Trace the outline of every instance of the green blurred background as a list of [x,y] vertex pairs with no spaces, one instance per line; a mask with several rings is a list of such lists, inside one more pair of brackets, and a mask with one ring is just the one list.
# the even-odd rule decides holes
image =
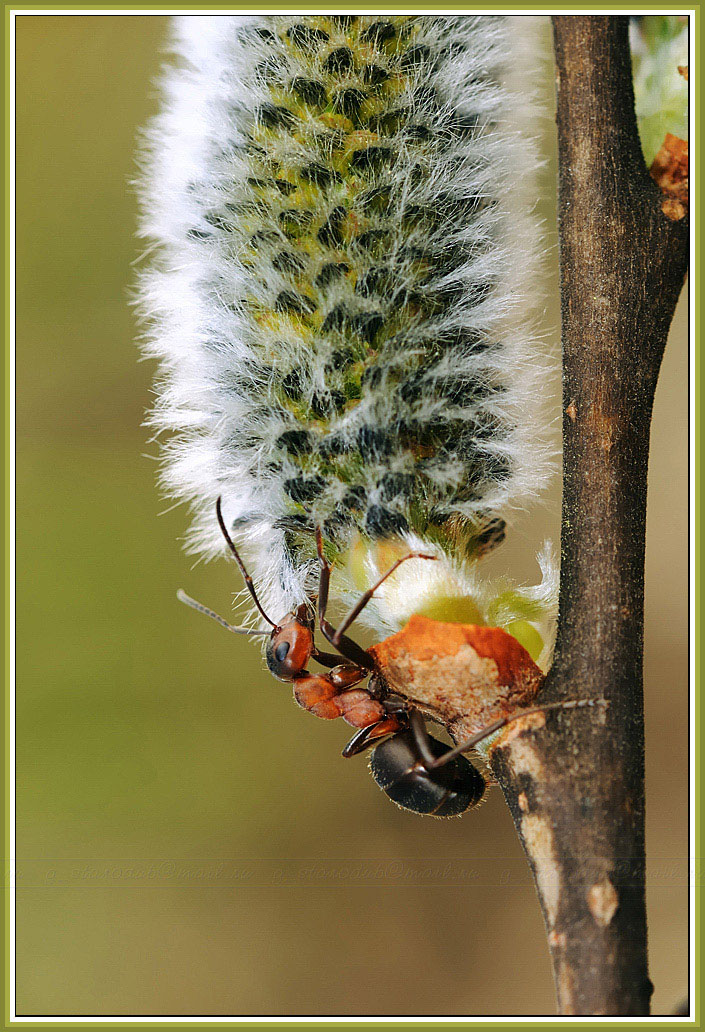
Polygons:
[[[479,810],[458,820],[431,822],[399,811],[375,788],[362,761],[341,761],[345,727],[311,719],[292,704],[289,689],[264,673],[257,648],[231,637],[176,602],[177,586],[224,611],[239,583],[227,562],[193,568],[178,546],[187,522],[183,509],[166,512],[155,486],[154,450],[140,424],[150,400],[151,364],[137,363],[135,319],[128,301],[140,252],[135,240],[135,134],[157,107],[155,83],[168,24],[162,17],[26,16],[17,17],[18,594],[17,721],[17,1001],[21,1014],[551,1014],[555,1008],[541,915],[508,812],[497,788]],[[681,303],[665,360],[655,413],[648,537],[646,671],[650,936],[655,1013],[670,1013],[687,993],[687,312]],[[557,539],[558,494],[519,529],[494,561],[523,577],[535,578],[534,547],[547,533]],[[551,173],[546,178],[548,242],[552,249]],[[557,326],[554,281],[545,326]],[[553,129],[548,115],[542,128],[550,151]]]

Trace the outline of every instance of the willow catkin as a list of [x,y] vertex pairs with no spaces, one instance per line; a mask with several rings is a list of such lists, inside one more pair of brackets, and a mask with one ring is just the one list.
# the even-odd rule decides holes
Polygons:
[[143,191],[143,231],[160,246],[142,286],[143,307],[150,321],[147,351],[162,361],[152,425],[166,434],[164,480],[169,492],[194,506],[191,546],[206,556],[223,551],[213,506],[222,495],[225,518],[275,619],[316,590],[314,530],[320,524],[343,592],[368,579],[409,547],[437,554],[440,563],[405,563],[366,614],[381,632],[398,626],[413,612],[509,623],[519,615],[536,622],[556,582],[546,568],[543,587],[517,593],[483,583],[476,560],[502,539],[509,516],[537,496],[551,472],[551,451],[544,405],[551,369],[531,333],[529,293],[536,291],[534,250],[518,198],[537,163],[530,139],[516,120],[520,102],[502,84],[517,55],[514,21],[497,16],[315,16],[177,17],[174,48],[180,60],[164,77],[164,107],[150,131]]

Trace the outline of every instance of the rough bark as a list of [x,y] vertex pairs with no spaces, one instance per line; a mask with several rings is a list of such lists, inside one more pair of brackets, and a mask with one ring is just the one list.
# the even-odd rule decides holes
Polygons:
[[663,198],[645,168],[636,126],[626,16],[565,16],[554,18],[559,156],[559,221],[564,377],[564,480],[560,616],[555,660],[539,699],[549,701],[590,696],[609,699],[609,707],[589,717],[577,710],[546,714],[546,728],[509,731],[494,752],[493,769],[502,786],[534,874],[548,932],[560,1012],[567,1015],[647,1015],[652,988],[648,976],[645,898],[644,753],[642,674],[644,567],[647,470],[652,404],[666,337],[687,266],[687,220],[671,221],[662,210]]

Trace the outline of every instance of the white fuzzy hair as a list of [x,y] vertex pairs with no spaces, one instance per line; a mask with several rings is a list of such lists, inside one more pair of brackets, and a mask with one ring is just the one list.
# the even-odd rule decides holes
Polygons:
[[[355,457],[356,483],[365,511],[337,530],[342,548],[356,536],[397,539],[442,557],[441,563],[410,563],[396,590],[367,611],[378,630],[395,629],[433,592],[484,594],[466,546],[488,525],[502,524],[536,498],[553,471],[555,449],[546,411],[556,370],[531,329],[537,309],[537,240],[532,191],[538,163],[526,104],[531,88],[522,83],[520,96],[505,85],[525,46],[523,19],[462,15],[388,18],[410,41],[414,56],[397,58],[380,44],[375,60],[385,73],[401,60],[407,78],[389,104],[403,109],[401,121],[381,140],[393,156],[383,175],[370,171],[370,182],[391,190],[392,220],[368,219],[367,229],[387,233],[383,255],[394,262],[395,279],[386,296],[370,297],[359,289],[365,258],[360,240],[334,240],[329,254],[344,258],[349,274],[324,290],[310,285],[310,304],[340,317],[312,327],[279,303],[293,291],[291,269],[274,269],[271,257],[282,241],[296,254],[296,233],[282,236],[288,196],[267,196],[269,210],[256,192],[263,162],[312,168],[321,156],[305,133],[320,126],[305,107],[303,136],[289,132],[290,115],[281,113],[293,81],[319,79],[329,91],[353,81],[326,56],[354,40],[364,56],[375,46],[376,16],[359,16],[355,30],[334,16],[185,16],[174,19],[173,49],[178,61],[163,74],[163,109],[148,131],[142,183],[142,233],[158,246],[155,261],[140,283],[141,306],[148,323],[145,353],[161,361],[151,425],[165,437],[163,483],[170,496],[189,502],[194,512],[189,547],[206,558],[224,553],[214,509],[217,496],[266,607],[276,620],[315,590],[316,561],[310,548],[292,545],[291,517],[333,527],[350,490],[350,478],[308,454],[282,453],[281,438],[300,428],[318,442],[322,434]],[[345,340],[349,308],[358,321],[378,317],[395,330],[362,361],[377,371],[364,382],[360,396],[321,423],[309,413],[316,397],[331,398],[342,374],[332,370],[331,357]],[[424,246],[461,254],[432,283],[451,299],[429,319],[403,304],[419,281],[413,269]],[[306,185],[307,216],[320,226],[335,205],[360,190],[358,179],[324,171],[334,186]],[[273,127],[264,157],[252,146],[251,127],[263,124],[264,110]],[[281,377],[294,372],[302,388],[296,406],[281,403]],[[409,212],[442,209],[440,224],[407,224]],[[472,461],[459,452],[464,425],[482,427],[472,439]],[[433,442],[419,453],[407,433],[411,424]],[[460,343],[427,361],[435,339]],[[480,469],[476,491],[463,493],[471,465]],[[253,225],[265,243],[252,260]],[[382,446],[388,432],[403,436],[404,445]],[[318,52],[295,40],[312,33]],[[454,202],[460,214],[450,223],[444,214]],[[433,118],[424,97],[434,96]],[[441,531],[426,531],[437,517]],[[319,72],[326,58],[333,72]]]

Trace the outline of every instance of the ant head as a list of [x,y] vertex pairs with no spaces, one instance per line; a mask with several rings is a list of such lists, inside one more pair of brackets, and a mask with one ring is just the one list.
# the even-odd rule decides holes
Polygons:
[[265,655],[268,668],[273,675],[283,681],[293,681],[305,671],[313,650],[312,613],[304,603],[285,617],[280,626],[274,626],[266,647]]
[[[484,794],[486,786],[485,778],[462,754],[437,769],[427,770],[419,753],[412,730],[406,730],[393,735],[375,748],[370,761],[370,769],[375,780],[388,796],[402,808],[421,814],[443,817],[459,815],[478,803]],[[447,746],[429,736],[428,746],[437,758],[447,752]]]

